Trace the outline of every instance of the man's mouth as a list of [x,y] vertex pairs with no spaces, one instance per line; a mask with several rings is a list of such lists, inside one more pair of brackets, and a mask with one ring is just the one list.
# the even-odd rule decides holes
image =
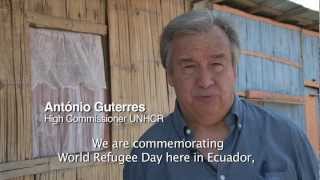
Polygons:
[[206,95],[202,96],[197,96],[195,97],[198,101],[206,103],[212,102],[214,99],[214,95]]

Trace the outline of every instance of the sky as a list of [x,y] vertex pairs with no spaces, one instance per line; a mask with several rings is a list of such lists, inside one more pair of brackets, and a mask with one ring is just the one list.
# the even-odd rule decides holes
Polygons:
[[310,9],[314,10],[319,11],[319,0],[289,0],[291,1],[301,5]]

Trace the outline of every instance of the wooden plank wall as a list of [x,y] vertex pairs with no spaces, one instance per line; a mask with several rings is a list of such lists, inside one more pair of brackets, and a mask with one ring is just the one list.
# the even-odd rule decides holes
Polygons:
[[307,133],[311,143],[317,155],[319,155],[320,149],[319,150],[320,145],[319,134],[319,125],[318,118],[319,120],[318,113],[318,100],[317,102],[318,97],[316,96],[307,95],[306,98],[306,104],[305,108],[306,116],[306,128],[308,133]]
[[320,143],[319,138],[320,121],[319,116],[319,81],[320,75],[319,73],[320,65],[319,61],[320,57],[319,48],[320,42],[319,37],[319,33],[306,30],[296,26],[280,23],[270,19],[253,15],[242,11],[225,6],[211,3],[211,4],[201,6],[215,10],[217,15],[225,18],[231,22],[240,36],[241,48],[241,53],[240,62],[238,68],[238,77],[237,88],[240,93],[246,91],[254,91],[258,90],[269,94],[278,93],[285,96],[298,97],[303,99],[303,103],[284,103],[260,101],[259,104],[280,114],[289,118],[308,134],[310,141],[319,155],[320,150],[318,148]]
[[319,57],[320,52],[319,48],[320,42],[319,37],[312,36],[307,34],[302,34],[301,37],[301,44],[303,63],[303,73],[304,81],[313,81],[320,82],[319,65]]
[[[238,75],[237,90],[240,91],[244,91],[250,89],[260,90],[291,95],[303,95],[302,91],[303,91],[301,79],[302,75],[301,67],[302,63],[301,58],[300,32],[292,29],[288,29],[272,24],[261,22],[257,20],[244,17],[227,12],[216,10],[216,14],[228,20],[234,25],[235,29],[239,35],[241,49],[242,53],[240,59]],[[284,59],[290,62],[284,63],[278,61]],[[274,57],[277,60],[269,60],[268,56]]]
[[26,11],[39,13],[40,14],[63,18],[65,19],[85,21],[85,22],[101,24],[106,24],[106,0],[57,0],[53,1],[49,0],[28,0],[24,2],[26,6]]
[[[111,75],[112,79],[111,86],[112,101],[119,103],[141,103],[146,104],[147,110],[146,114],[157,113],[168,113],[173,107],[175,97],[172,90],[167,84],[164,70],[161,65],[159,51],[159,39],[162,28],[169,20],[185,11],[188,3],[181,0],[150,1],[146,0],[110,0],[108,3],[108,22],[109,30]],[[132,141],[137,139],[151,124],[144,124],[132,124],[120,125],[114,124],[112,127],[112,140],[127,140]],[[118,170],[122,171],[120,167]]]
[[320,46],[320,41],[319,37],[312,36],[308,34],[303,33],[301,36],[302,49],[303,69],[303,78],[304,82],[312,82],[317,86],[308,86],[307,87],[305,83],[304,93],[306,101],[305,110],[305,125],[309,139],[318,155],[320,155],[320,150],[319,148],[320,142],[319,138],[320,132],[319,99],[319,84],[320,76],[319,72],[320,66],[319,60],[320,52],[319,48]]
[[[109,51],[106,55],[110,60],[111,88],[111,101],[118,103],[143,103],[147,105],[147,113],[167,113],[173,109],[175,97],[172,89],[168,87],[164,71],[161,66],[159,52],[159,37],[163,26],[171,19],[189,9],[191,1],[185,0],[158,0],[154,1],[142,0],[0,0],[0,7],[0,63],[0,163],[12,162],[20,160],[32,159],[32,125],[31,104],[32,100],[31,93],[31,68],[28,45],[28,39],[26,15],[45,15],[49,17],[56,17],[55,22],[69,20],[80,23],[108,25],[108,38],[106,46]],[[35,179],[39,180],[46,179],[110,179],[115,180],[122,179],[122,167],[116,163],[110,163],[89,167],[79,167],[52,171],[34,175],[15,178],[12,179]],[[127,139],[131,141],[138,138],[151,124],[112,125],[112,140],[122,140]]]
[[[31,149],[31,141],[32,133],[31,129],[32,125],[31,112],[31,96],[30,85],[31,81],[30,76],[30,63],[26,61],[24,43],[26,37],[24,35],[24,21],[23,10],[24,6],[23,1],[17,0],[2,0],[0,3],[0,18],[1,22],[0,31],[0,60],[1,64],[0,69],[0,131],[0,163],[11,161],[30,159],[32,154]],[[29,176],[24,179],[30,179],[33,177]]]
[[[248,14],[242,11],[215,4],[212,6],[215,11],[216,15],[223,17],[232,23],[239,36],[241,45],[241,53],[240,62],[238,68],[238,73],[237,90],[241,92],[248,90],[258,90],[267,92],[283,94],[291,96],[299,96],[303,97],[305,95],[304,80],[310,80],[314,79],[319,83],[319,55],[318,51],[319,43],[319,39],[315,33],[311,33],[294,26],[281,24],[271,20]],[[305,120],[304,105],[280,104],[267,102],[261,104],[265,107],[274,110],[283,115],[288,117],[301,128],[305,130]]]

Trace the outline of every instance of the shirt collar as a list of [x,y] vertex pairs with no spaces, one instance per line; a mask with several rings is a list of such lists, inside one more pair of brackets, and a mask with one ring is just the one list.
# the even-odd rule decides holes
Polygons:
[[[240,104],[240,99],[236,94],[234,97],[234,100],[229,112],[224,120],[231,130],[235,128],[233,127],[237,127],[239,129],[243,128],[242,127],[242,118],[240,118],[240,109],[241,111]],[[172,122],[180,138],[184,139],[185,137],[189,135],[191,136],[193,135],[189,133],[191,132],[188,126],[187,125],[180,108],[177,100],[176,99],[175,105],[175,109],[173,113],[173,115],[174,117]]]

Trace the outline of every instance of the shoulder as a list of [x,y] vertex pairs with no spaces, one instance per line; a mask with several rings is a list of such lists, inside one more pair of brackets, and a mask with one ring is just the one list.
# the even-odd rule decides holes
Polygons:
[[311,146],[303,128],[299,127],[293,120],[289,118],[267,109],[256,105],[245,100],[241,100],[243,110],[244,118],[246,129],[245,133],[247,137],[251,137],[257,141],[255,142],[261,142],[263,147],[275,149],[284,152],[290,156],[295,158],[300,157],[306,156],[307,153],[311,158],[313,153]]
[[271,110],[256,105],[245,100],[241,100],[243,111],[243,120],[246,127],[248,131],[249,136],[259,136],[260,139],[264,139],[267,144],[275,144],[278,146],[284,146],[287,148],[294,148],[295,142],[298,140],[309,141],[304,137],[306,136],[304,130],[300,127],[291,119],[285,116]]
[[254,126],[266,129],[267,128],[274,129],[278,129],[282,131],[293,131],[297,133],[303,133],[302,129],[295,124],[292,119],[290,119],[287,117],[271,110],[254,104],[245,100],[241,99],[243,100],[240,100],[242,105],[242,111],[244,115],[244,119],[248,121],[247,123],[254,125]]
[[258,106],[244,100],[240,100],[244,109],[243,114],[245,114],[245,119],[247,127],[247,131],[246,132],[248,136],[256,140],[257,144],[260,143],[261,148],[268,150],[266,154],[274,161],[281,157],[285,156],[289,157],[291,162],[295,163],[296,170],[300,177],[305,177],[305,179],[318,179],[318,175],[319,169],[316,155],[315,154],[303,129],[299,127],[290,119],[286,117],[267,109]]

